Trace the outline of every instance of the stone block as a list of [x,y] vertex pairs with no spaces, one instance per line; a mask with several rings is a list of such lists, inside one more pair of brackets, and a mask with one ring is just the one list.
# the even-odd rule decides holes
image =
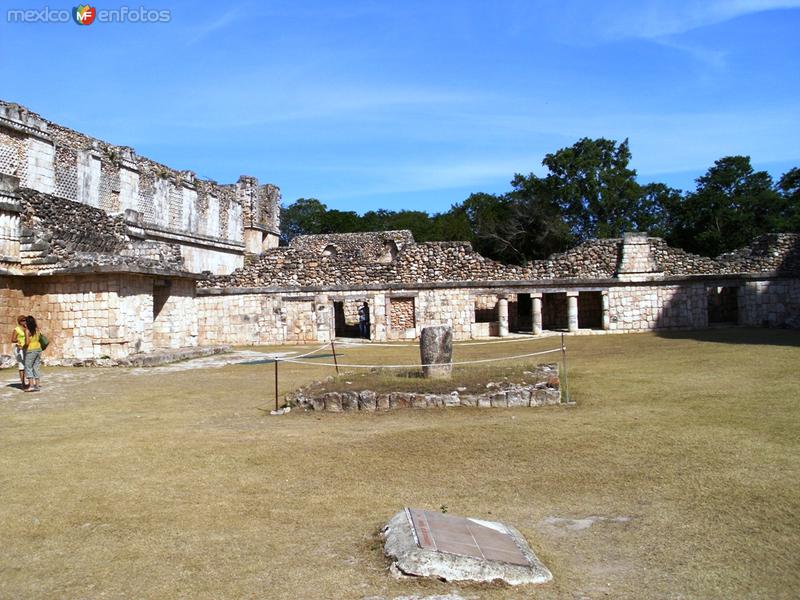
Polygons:
[[489,396],[490,406],[493,407],[501,407],[505,408],[509,406],[508,402],[507,393],[504,391],[492,394]]
[[513,389],[507,391],[506,395],[507,399],[507,406],[512,407],[529,406],[529,401],[530,395],[528,391],[528,397],[524,399],[523,393],[521,389]]
[[326,411],[331,412],[342,412],[342,406],[341,397],[339,393],[335,392],[327,392],[323,397],[324,405]]
[[459,406],[461,402],[458,391],[454,391],[449,394],[444,396],[444,405],[448,407]]
[[366,390],[359,393],[359,410],[372,411],[376,410],[377,403],[376,401],[377,395],[374,391]]
[[459,397],[460,405],[468,407],[476,407],[478,404],[478,397],[471,395],[460,395]]
[[389,403],[391,409],[397,409],[410,408],[413,394],[404,393],[398,392],[394,392],[389,394]]
[[415,409],[424,409],[428,407],[428,402],[427,404],[426,396],[422,394],[410,394],[411,398],[410,403],[411,401],[411,407]]
[[340,394],[341,400],[341,406],[342,410],[358,410],[359,406],[359,393],[351,391],[347,391]]
[[390,406],[389,399],[389,394],[378,394],[375,398],[375,406],[376,410],[389,410]]

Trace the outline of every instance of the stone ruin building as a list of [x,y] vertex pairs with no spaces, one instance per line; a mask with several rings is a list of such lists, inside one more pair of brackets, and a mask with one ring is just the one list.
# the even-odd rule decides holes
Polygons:
[[[54,341],[46,353],[50,360],[117,359],[157,349],[224,344],[326,343],[334,337],[358,337],[358,305],[369,303],[371,341],[415,340],[425,325],[451,325],[456,340],[551,330],[626,332],[678,328],[702,328],[724,323],[776,327],[800,327],[800,234],[763,235],[746,248],[711,259],[669,247],[663,240],[632,233],[620,239],[592,240],[564,253],[523,266],[504,265],[475,253],[468,242],[416,243],[409,231],[299,236],[287,246],[279,246],[280,190],[244,175],[234,185],[199,179],[192,171],[177,171],[138,155],[130,148],[115,146],[52,123],[16,104],[0,103],[0,331],[12,331],[17,314],[34,314]],[[12,353],[4,336],[0,354]]]

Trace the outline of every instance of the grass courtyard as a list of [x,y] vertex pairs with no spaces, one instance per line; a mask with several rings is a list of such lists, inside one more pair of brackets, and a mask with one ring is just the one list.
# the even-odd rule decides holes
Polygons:
[[[0,373],[0,598],[388,598],[456,593],[466,598],[798,598],[800,586],[800,332],[726,329],[664,335],[644,334],[569,338],[569,388],[577,407],[410,410],[371,414],[318,414],[297,412],[272,418],[273,364],[259,361],[216,368],[92,369],[45,369],[42,393],[28,395],[12,387],[17,371]],[[431,581],[395,581],[387,572],[377,531],[403,505],[437,510],[444,505],[452,514],[506,521],[520,530],[555,577],[553,583],[536,587],[475,586]],[[352,363],[411,362],[419,358],[415,347],[341,347],[341,360]],[[554,339],[456,347],[455,360],[519,354],[557,346]],[[332,368],[281,364],[281,393],[332,373]],[[304,351],[312,348],[258,348],[259,351]]]

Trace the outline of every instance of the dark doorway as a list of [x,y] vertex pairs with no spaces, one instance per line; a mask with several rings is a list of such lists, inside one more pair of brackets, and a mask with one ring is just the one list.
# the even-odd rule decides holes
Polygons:
[[529,293],[521,293],[517,295],[516,320],[515,326],[511,331],[524,332],[531,332],[533,327],[532,301]]
[[720,287],[707,288],[708,324],[738,324],[738,287],[734,286],[720,286]]
[[354,319],[352,315],[349,319],[345,310],[345,301],[334,301],[335,336],[340,337],[359,338],[360,334],[357,314]]
[[578,301],[578,324],[579,328],[592,329],[602,329],[602,292],[579,292]]
[[567,304],[567,299],[566,292],[558,293],[544,293],[542,300],[542,328],[548,330],[568,329]]

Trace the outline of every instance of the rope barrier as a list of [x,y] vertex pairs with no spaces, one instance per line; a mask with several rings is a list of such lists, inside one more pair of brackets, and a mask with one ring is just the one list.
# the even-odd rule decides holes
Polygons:
[[[451,362],[450,365],[467,365],[501,361],[506,360],[513,360],[558,352],[563,352],[563,347],[532,353],[518,355],[468,361]],[[442,366],[442,363],[417,364],[374,365],[344,364],[339,363],[339,367],[372,369],[377,368],[386,368],[390,369],[399,368],[415,368],[433,366]],[[280,361],[302,365],[315,366],[337,366],[332,363],[306,362],[301,361],[296,358],[290,359],[285,358]]]
[[[306,357],[315,354],[323,349],[328,347],[328,344],[323,344],[322,346],[304,354],[292,357],[290,357],[294,360]],[[277,357],[276,356],[275,360],[285,361],[288,359]]]
[[[464,346],[483,345],[489,345],[493,344],[535,341],[539,341],[548,337],[556,337],[553,335],[533,337],[535,336],[516,337],[498,340],[475,342],[454,342],[454,346],[460,347]],[[338,346],[355,347],[390,347],[394,348],[409,347],[419,347],[418,343],[409,344],[403,343],[384,343],[362,342],[347,342],[340,339],[336,342]]]

